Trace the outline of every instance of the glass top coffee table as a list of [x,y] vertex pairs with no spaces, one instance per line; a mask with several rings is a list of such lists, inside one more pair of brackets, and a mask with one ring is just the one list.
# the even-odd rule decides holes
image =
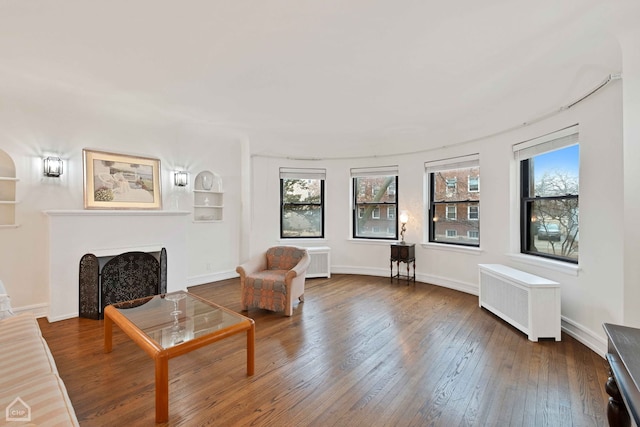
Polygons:
[[155,361],[156,411],[156,423],[168,421],[168,360],[238,333],[247,331],[247,375],[254,375],[255,343],[255,325],[253,320],[187,292],[181,291],[109,305],[104,310],[104,352],[109,353],[112,349],[112,325],[116,324],[122,331],[142,348]]

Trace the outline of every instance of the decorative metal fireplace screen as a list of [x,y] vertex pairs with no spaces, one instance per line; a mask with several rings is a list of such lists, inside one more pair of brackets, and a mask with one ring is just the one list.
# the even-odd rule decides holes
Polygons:
[[110,304],[165,293],[167,289],[167,257],[166,248],[161,248],[159,261],[151,254],[143,252],[128,252],[115,256],[105,264],[101,271],[99,259],[94,254],[86,254],[80,259],[79,276],[79,317],[95,319],[102,319],[105,306]]

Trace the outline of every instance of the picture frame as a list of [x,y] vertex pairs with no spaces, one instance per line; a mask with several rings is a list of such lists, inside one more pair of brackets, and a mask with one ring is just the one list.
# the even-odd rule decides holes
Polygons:
[[84,192],[84,209],[162,209],[162,204],[160,173],[160,160],[156,158],[138,156],[85,149],[83,150]]

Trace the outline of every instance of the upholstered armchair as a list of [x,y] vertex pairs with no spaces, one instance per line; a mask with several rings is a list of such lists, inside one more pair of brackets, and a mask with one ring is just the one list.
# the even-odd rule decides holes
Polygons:
[[304,302],[304,291],[306,272],[310,262],[309,254],[304,248],[293,246],[276,246],[270,248],[263,254],[258,255],[235,269],[240,274],[241,290],[241,308],[244,312],[250,308],[261,308],[277,312],[284,311],[286,316],[291,316],[293,312],[293,302],[296,297],[300,302]]

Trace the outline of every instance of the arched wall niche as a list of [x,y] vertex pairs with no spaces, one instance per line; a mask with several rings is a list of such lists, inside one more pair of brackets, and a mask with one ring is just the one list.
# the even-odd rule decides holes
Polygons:
[[16,174],[15,164],[12,158],[7,153],[0,149],[0,228],[8,228],[17,226],[15,218],[15,206],[17,202],[16,197],[16,184],[18,180]]

